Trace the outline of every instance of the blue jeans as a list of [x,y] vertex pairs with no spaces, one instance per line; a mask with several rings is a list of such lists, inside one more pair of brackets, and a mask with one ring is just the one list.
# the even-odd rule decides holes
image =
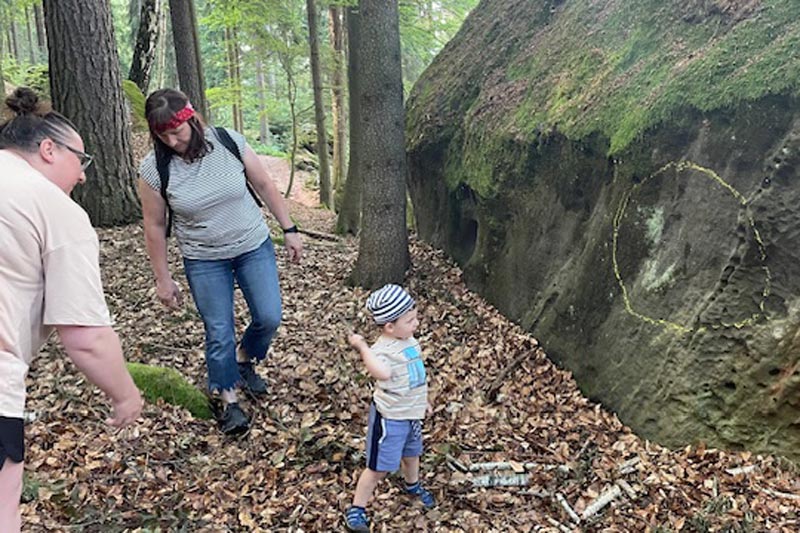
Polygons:
[[241,340],[241,349],[253,360],[263,360],[281,320],[281,300],[273,242],[268,238],[259,248],[230,259],[218,260],[204,260],[184,259],[185,271],[196,307],[202,318],[205,327],[206,359],[208,370],[208,386],[211,391],[232,389],[241,379],[237,365],[234,317],[234,281],[239,285],[248,306],[252,318]]

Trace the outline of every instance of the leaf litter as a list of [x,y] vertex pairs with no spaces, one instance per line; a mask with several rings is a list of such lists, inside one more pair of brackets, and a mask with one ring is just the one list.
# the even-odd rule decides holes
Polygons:
[[[405,284],[418,302],[421,323],[418,336],[426,356],[434,414],[425,423],[425,449],[421,471],[423,482],[436,496],[439,506],[427,512],[403,496],[397,474],[380,484],[369,507],[374,531],[599,531],[606,532],[751,531],[800,532],[800,485],[796,467],[778,458],[695,446],[672,451],[637,437],[610,412],[582,396],[571,374],[551,363],[535,338],[507,319],[466,287],[460,270],[440,252],[411,237],[412,266]],[[195,420],[187,410],[160,402],[147,405],[138,424],[117,432],[101,423],[109,411],[101,393],[74,370],[56,340],[46,345],[34,364],[29,380],[28,410],[36,417],[26,428],[27,479],[23,517],[25,531],[343,531],[342,520],[364,462],[365,429],[371,384],[357,353],[346,346],[346,329],[351,326],[370,340],[377,332],[362,308],[368,292],[344,284],[357,255],[357,241],[349,237],[334,241],[305,238],[306,250],[302,265],[289,264],[279,250],[278,257],[284,308],[283,321],[266,362],[257,368],[270,384],[266,398],[241,400],[253,419],[250,434],[235,441],[222,437],[213,421]],[[129,361],[175,368],[197,387],[204,388],[203,327],[191,301],[177,250],[171,242],[170,266],[187,299],[181,312],[168,311],[157,303],[140,225],[98,231],[106,295]],[[302,228],[326,233],[333,226],[330,213],[293,202],[292,212]],[[245,328],[246,306],[237,291],[236,308],[238,334]],[[490,486],[511,475],[519,486]],[[505,471],[487,463],[505,463]]]

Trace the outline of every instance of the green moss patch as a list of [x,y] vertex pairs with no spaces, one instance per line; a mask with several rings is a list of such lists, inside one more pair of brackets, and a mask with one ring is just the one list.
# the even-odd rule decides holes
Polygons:
[[[411,150],[423,142],[439,143],[438,135],[449,135],[451,140],[445,172],[450,187],[463,182],[482,194],[492,194],[505,176],[493,166],[508,155],[507,140],[528,145],[555,131],[574,141],[598,134],[608,140],[608,155],[622,154],[650,129],[673,119],[689,107],[705,112],[734,107],[774,94],[799,95],[800,85],[800,3],[795,0],[766,0],[739,5],[711,0],[703,3],[674,0],[575,2],[551,5],[551,16],[544,20],[540,3],[513,0],[482,3],[440,62],[435,61],[411,93],[408,124]],[[503,45],[501,35],[489,43],[487,25],[518,26],[518,22],[483,16],[480,9],[500,9],[494,4],[515,7],[504,10],[508,16],[531,21],[526,29],[515,28],[519,45]],[[493,63],[504,75],[472,72],[465,64],[459,71],[451,66],[461,51],[470,52],[473,41],[480,41],[487,57],[471,57],[473,63]]]
[[207,419],[213,418],[206,395],[188,382],[180,373],[173,369],[164,367],[150,366],[138,363],[127,363],[128,369],[137,386],[148,401],[154,404],[159,398],[168,403],[186,408],[195,418]]

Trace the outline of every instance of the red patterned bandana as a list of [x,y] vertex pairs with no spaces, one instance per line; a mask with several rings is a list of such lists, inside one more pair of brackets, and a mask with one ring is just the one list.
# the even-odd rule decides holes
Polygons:
[[188,101],[185,107],[174,114],[171,120],[165,123],[153,126],[153,128],[157,133],[161,133],[165,131],[175,129],[195,115],[195,111],[191,104]]

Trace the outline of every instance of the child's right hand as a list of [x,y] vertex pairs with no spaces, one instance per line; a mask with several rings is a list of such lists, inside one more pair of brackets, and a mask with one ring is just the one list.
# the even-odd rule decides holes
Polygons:
[[352,347],[359,349],[367,344],[364,339],[361,335],[355,333],[351,333],[348,337],[348,342]]

